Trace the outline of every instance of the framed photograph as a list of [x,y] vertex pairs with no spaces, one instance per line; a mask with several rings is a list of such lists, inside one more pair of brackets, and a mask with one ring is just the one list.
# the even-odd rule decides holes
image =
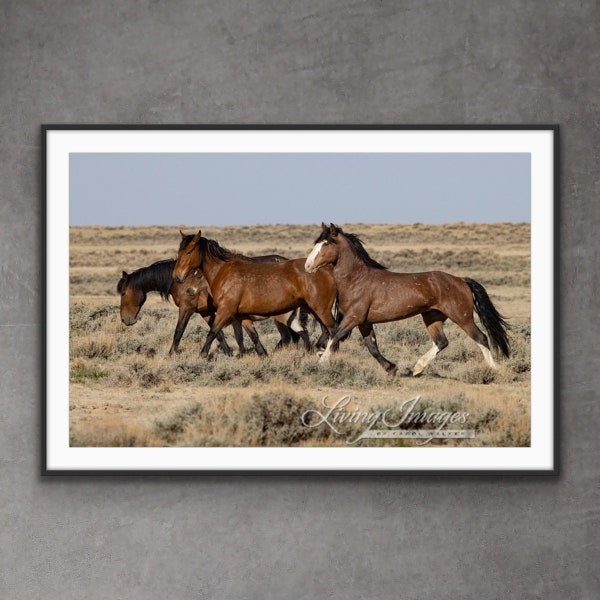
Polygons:
[[42,473],[46,475],[130,473],[299,472],[512,473],[558,473],[557,286],[558,126],[113,126],[46,125],[42,127],[43,294]]

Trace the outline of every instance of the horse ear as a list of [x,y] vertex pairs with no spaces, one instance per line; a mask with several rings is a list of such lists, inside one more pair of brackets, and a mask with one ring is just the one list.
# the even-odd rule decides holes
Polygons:
[[325,231],[329,228],[327,226],[323,221],[322,223],[322,230]]
[[128,277],[128,275],[126,271],[122,271],[122,279],[126,280]]
[[331,236],[336,237],[339,231],[339,230],[337,226],[335,224],[331,223],[330,224],[330,232]]
[[185,235],[181,229],[179,231],[182,239],[186,238],[185,237]]
[[195,234],[191,242],[191,244],[197,244],[200,239],[201,235],[201,230],[198,230],[197,234]]

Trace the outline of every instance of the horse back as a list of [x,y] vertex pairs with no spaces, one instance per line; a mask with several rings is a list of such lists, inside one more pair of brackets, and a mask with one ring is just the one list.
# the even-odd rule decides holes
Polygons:
[[215,303],[219,306],[223,303],[229,304],[232,309],[244,314],[279,314],[300,306],[312,303],[316,294],[322,295],[332,303],[335,296],[335,285],[331,269],[320,270],[313,274],[307,274],[304,268],[305,259],[301,258],[274,263],[251,263],[239,260],[233,260],[224,264],[217,275],[211,283]]
[[[472,311],[472,297],[468,287],[462,278],[440,271],[435,271],[411,273],[399,273],[387,271],[373,271],[367,294],[364,284],[362,290],[364,302],[368,302],[368,320],[372,322],[382,322],[408,318],[432,309],[439,310],[445,314],[453,313],[459,307]],[[340,301],[347,300],[340,295]]]
[[211,283],[211,289],[216,305],[227,304],[233,309],[241,313],[256,314],[279,314],[299,305],[299,298],[303,298],[304,288],[303,283],[298,277],[298,272],[294,265],[288,264],[292,261],[262,263],[239,260],[232,260],[223,264],[218,273]]

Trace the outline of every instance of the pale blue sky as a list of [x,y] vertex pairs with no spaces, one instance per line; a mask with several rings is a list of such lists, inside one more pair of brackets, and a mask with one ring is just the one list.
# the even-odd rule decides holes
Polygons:
[[311,224],[323,221],[341,223],[366,223],[526,222],[530,222],[530,155],[497,153],[457,154],[378,154],[342,153],[242,154],[71,153],[70,158],[70,225],[196,225]]

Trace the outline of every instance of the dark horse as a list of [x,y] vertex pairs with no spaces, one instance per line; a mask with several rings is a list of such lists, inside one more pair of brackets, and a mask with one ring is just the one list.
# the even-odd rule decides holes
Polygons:
[[[145,302],[149,292],[158,292],[165,301],[171,296],[179,310],[179,315],[171,347],[169,353],[178,352],[180,341],[191,317],[195,313],[200,314],[210,326],[216,311],[206,280],[199,274],[190,273],[183,283],[173,282],[173,270],[176,260],[162,260],[128,274],[124,271],[116,287],[121,296],[120,313],[122,322],[128,326],[136,323],[139,312]],[[279,345],[286,345],[300,338],[294,328],[302,330],[303,326],[298,319],[298,314],[274,316],[275,323],[281,338]],[[240,353],[244,353],[242,326],[239,321],[233,321],[232,325]],[[232,351],[221,332],[217,338],[220,346],[224,353],[231,355]],[[265,259],[272,262],[287,259],[274,255],[256,258],[258,260]]]
[[[217,311],[200,356],[207,357],[214,338],[220,330],[234,319],[246,319],[250,315],[272,316],[301,308],[307,309],[331,335],[336,327],[332,309],[336,296],[336,289],[331,268],[324,268],[311,275],[304,271],[304,259],[289,260],[278,263],[261,263],[235,253],[222,247],[215,241],[202,237],[200,231],[195,235],[183,235],[173,276],[176,282],[183,282],[190,273],[197,269],[202,272],[210,288]],[[259,355],[267,355],[255,330],[249,334]],[[310,349],[310,343],[306,337],[305,342]]]
[[437,353],[449,344],[443,330],[443,323],[449,318],[465,331],[479,346],[488,365],[496,369],[487,337],[475,324],[473,314],[474,309],[489,335],[493,348],[508,357],[510,352],[507,331],[507,323],[495,308],[483,286],[470,278],[461,278],[439,271],[419,273],[392,273],[368,255],[360,239],[354,234],[344,233],[342,229],[332,224],[328,228],[323,222],[322,231],[305,263],[306,272],[312,272],[325,265],[333,265],[333,273],[338,290],[340,310],[344,316],[335,334],[319,360],[327,360],[335,343],[352,329],[358,327],[370,352],[390,375],[396,375],[397,367],[380,354],[372,324],[399,320],[421,314],[433,342],[433,347],[419,359],[413,369],[413,376],[419,376]]

